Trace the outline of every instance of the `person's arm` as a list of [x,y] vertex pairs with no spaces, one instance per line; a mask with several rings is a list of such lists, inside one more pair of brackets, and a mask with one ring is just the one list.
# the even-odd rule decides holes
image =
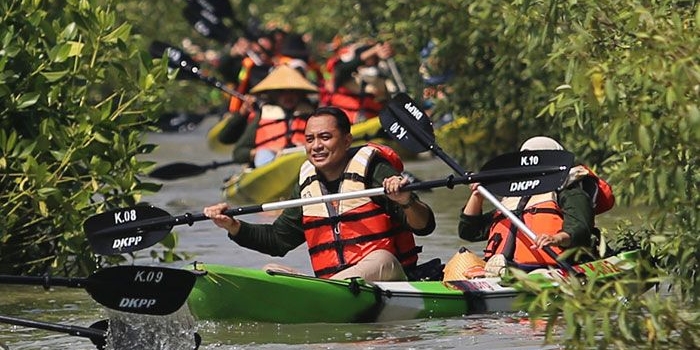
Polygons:
[[[434,214],[431,208],[425,203],[421,201],[416,193],[412,192],[400,192],[393,195],[383,196],[380,198],[373,198],[373,200],[383,206],[387,212],[399,222],[412,230],[414,234],[422,236],[428,235],[433,232],[436,226]],[[385,161],[379,161],[374,165],[371,188],[384,187],[384,181],[399,176],[398,172]],[[400,187],[407,183],[407,179],[403,179]]]
[[591,199],[585,191],[578,186],[573,186],[560,192],[558,198],[558,203],[563,215],[563,226],[561,230],[552,236],[543,234],[538,236],[532,248],[540,248],[549,245],[565,248],[574,247],[590,247],[592,239],[592,234],[594,227],[594,213]]
[[468,241],[474,242],[486,240],[488,237],[488,230],[490,226],[493,215],[493,211],[483,215],[483,205],[484,197],[475,188],[480,184],[476,183],[470,185],[471,191],[472,191],[460,214],[460,219],[458,225],[458,233],[461,238]]
[[362,65],[362,61],[359,57],[355,57],[355,58],[349,61],[345,62],[340,59],[334,68],[334,88],[337,88],[341,86],[352,78],[352,74],[357,71],[358,67]]
[[559,196],[559,204],[563,214],[563,225],[561,233],[568,235],[569,239],[562,242],[562,247],[586,247],[590,246],[592,239],[592,234],[594,227],[594,211],[591,198],[580,186],[576,186],[563,190]]
[[305,242],[305,236],[300,224],[300,218],[301,212],[300,208],[288,208],[271,224],[254,224],[242,222],[238,233],[234,235],[228,234],[229,238],[241,246],[247,248],[252,249],[273,256],[284,256],[288,252],[294,249]]
[[[226,203],[220,203],[204,208],[204,214],[209,218],[218,226],[226,230],[229,238],[243,247],[258,251],[273,256],[283,256],[289,251],[294,249],[306,241],[303,230],[301,226],[301,219],[302,213],[301,208],[291,208],[285,209],[277,219],[271,224],[250,224],[222,214],[230,206]],[[299,198],[299,188],[297,184],[292,194],[292,198]]]

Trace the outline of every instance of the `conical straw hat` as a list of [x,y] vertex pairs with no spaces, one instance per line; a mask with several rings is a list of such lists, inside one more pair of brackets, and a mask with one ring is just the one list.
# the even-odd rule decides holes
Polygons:
[[261,81],[250,90],[251,93],[257,93],[275,90],[298,90],[311,93],[319,91],[317,90],[319,89],[306,79],[303,75],[293,68],[286,65],[279,65]]

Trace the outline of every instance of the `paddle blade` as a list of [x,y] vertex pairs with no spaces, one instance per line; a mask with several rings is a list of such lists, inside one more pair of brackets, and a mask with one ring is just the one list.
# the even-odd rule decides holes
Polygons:
[[183,15],[187,20],[199,34],[207,38],[213,39],[221,43],[227,43],[230,39],[231,30],[225,25],[221,21],[214,13],[203,8],[197,5],[190,4],[185,8],[183,10]]
[[195,164],[178,162],[159,167],[152,172],[148,175],[153,178],[167,180],[172,180],[187,177],[194,176],[202,174],[206,172],[207,168]]
[[423,152],[428,150],[428,145],[433,144],[434,139],[434,135],[432,122],[427,114],[419,108],[417,103],[404,93],[399,93],[392,98],[380,112],[379,116],[382,126],[386,133],[401,144],[405,148],[412,152],[417,153]]
[[[502,196],[513,197],[525,196],[554,191],[561,189],[565,182],[574,160],[573,153],[561,150],[539,150],[508,153],[497,157],[489,161],[482,167],[480,176],[490,176],[489,180],[483,180],[481,184],[491,192]],[[498,176],[499,172],[504,176]]]
[[[166,211],[152,206],[137,206],[130,208],[123,208],[95,215],[87,219],[83,224],[83,229],[92,248],[97,254],[106,255],[112,255],[128,253],[150,247],[164,239],[169,233],[173,226],[169,221],[173,218]],[[148,226],[148,230],[143,229]]]
[[110,309],[132,313],[154,315],[166,315],[177,311],[186,301],[195,283],[196,276],[193,272],[181,269],[145,266],[116,266],[100,270],[88,277],[88,283],[85,289],[95,301]]
[[220,17],[226,17],[234,19],[234,13],[229,0],[187,0],[189,6],[200,7]]
[[168,60],[168,67],[172,69],[179,69],[177,76],[178,79],[199,79],[199,68],[196,62],[191,57],[181,50],[167,43],[159,41],[153,41],[149,47],[149,52],[153,58],[162,58],[165,54]]

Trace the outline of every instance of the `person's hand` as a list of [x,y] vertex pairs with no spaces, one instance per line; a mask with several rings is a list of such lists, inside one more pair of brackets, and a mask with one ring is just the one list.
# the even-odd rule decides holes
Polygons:
[[394,54],[393,48],[389,42],[385,42],[383,43],[377,44],[377,48],[376,53],[378,57],[382,60],[385,60],[393,56]]
[[409,183],[409,179],[398,175],[394,176],[388,177],[383,180],[383,186],[386,194],[389,199],[401,205],[406,205],[410,203],[412,195],[410,191],[401,192],[400,189],[404,186]]
[[478,187],[480,186],[480,183],[472,183],[471,185],[470,183],[471,196],[483,200],[483,198],[482,194],[478,191]]
[[533,249],[540,249],[546,246],[551,246],[562,247],[568,245],[569,236],[566,232],[560,232],[554,235],[541,234],[537,236],[534,243],[530,248]]
[[236,219],[229,216],[223,214],[223,212],[229,208],[228,203],[221,203],[206,207],[205,207],[203,211],[204,215],[212,220],[217,226],[222,228],[228,231],[230,236],[235,236],[240,229],[240,221]]

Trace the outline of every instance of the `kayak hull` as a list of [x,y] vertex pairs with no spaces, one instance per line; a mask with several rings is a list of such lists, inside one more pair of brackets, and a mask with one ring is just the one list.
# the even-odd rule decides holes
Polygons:
[[[434,281],[387,282],[369,283],[359,279],[349,280],[331,280],[299,275],[220,265],[197,264],[194,269],[201,273],[188,300],[189,309],[197,319],[229,320],[280,323],[337,323],[382,322],[417,319],[458,317],[471,314],[518,311],[527,302],[528,296],[515,285],[508,285],[499,278],[481,278],[452,282]],[[576,271],[591,276],[614,277],[634,267],[632,261],[637,252],[626,252],[603,260],[576,266]],[[531,275],[533,281],[545,287],[555,286],[557,279],[568,274],[562,270],[550,270],[544,274]]]

